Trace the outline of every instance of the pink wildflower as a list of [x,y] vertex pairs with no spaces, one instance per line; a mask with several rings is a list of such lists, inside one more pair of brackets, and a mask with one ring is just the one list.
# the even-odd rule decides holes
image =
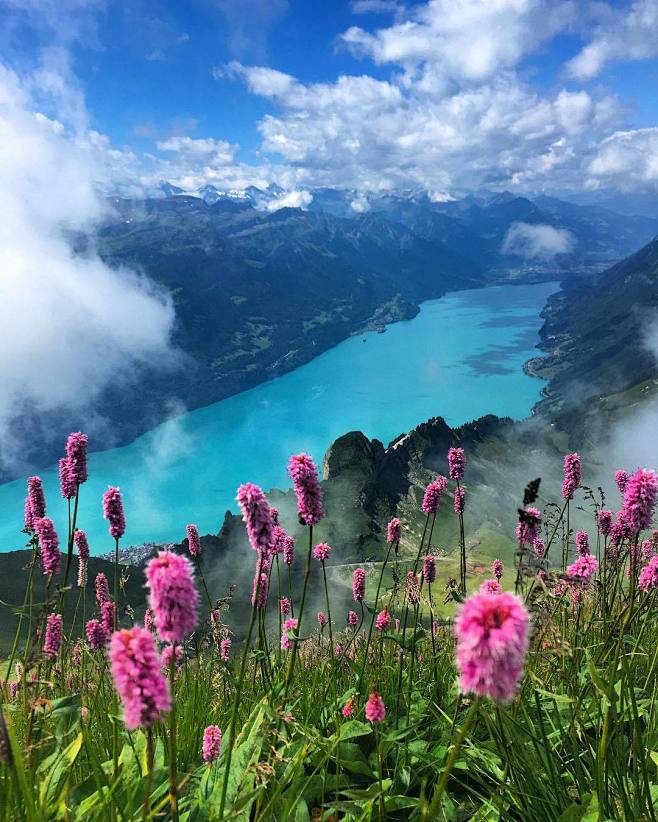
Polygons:
[[603,510],[598,512],[597,520],[599,533],[603,536],[609,536],[612,524],[612,518],[613,516],[611,511]]
[[87,584],[88,580],[88,559],[78,559],[78,569],[77,586],[80,588],[85,588]]
[[528,507],[519,513],[519,521],[516,528],[516,534],[517,540],[520,545],[531,545],[540,534],[540,527],[542,514],[536,507]]
[[159,719],[162,712],[170,711],[171,703],[167,682],[160,672],[160,665],[153,636],[143,628],[137,627],[115,632],[112,637],[109,654],[112,665],[112,673],[116,689],[124,707],[124,722],[128,730],[133,730],[140,726],[149,726]]
[[59,475],[61,495],[65,499],[69,500],[75,496],[77,488],[75,480],[72,473],[68,458],[64,457],[59,460]]
[[495,559],[492,564],[492,573],[495,578],[499,580],[502,578],[504,571],[504,566],[502,560],[498,559]]
[[380,694],[376,692],[371,693],[365,708],[365,716],[367,720],[373,723],[380,723],[384,721],[386,713],[384,702]]
[[73,667],[78,667],[81,665],[83,649],[82,651],[82,642],[79,638],[72,646],[71,655],[71,659]]
[[596,573],[598,567],[598,563],[595,557],[591,554],[585,554],[579,556],[567,569],[567,573],[570,578],[576,578],[581,579],[586,582]]
[[351,719],[354,713],[354,697],[351,697],[347,702],[342,709],[342,713],[343,717],[347,719]]
[[625,488],[623,504],[623,517],[631,529],[632,533],[636,533],[650,526],[658,492],[658,477],[654,471],[640,469],[629,478]]
[[502,590],[501,585],[496,578],[486,580],[481,584],[480,589],[480,593],[499,594]]
[[639,578],[638,584],[641,590],[647,593],[658,588],[658,555],[656,555],[651,558],[649,562],[641,571]]
[[480,696],[488,696],[496,701],[504,702],[512,699],[523,670],[524,661],[528,648],[528,614],[520,599],[509,593],[497,594],[479,593],[467,599],[461,609],[456,625],[457,639],[457,664],[461,675],[460,686],[463,693],[473,692]]
[[261,555],[257,563],[257,569],[253,579],[252,594],[252,605],[256,604],[257,609],[263,610],[266,608],[269,590],[269,561]]
[[34,523],[35,519],[32,513],[32,509],[31,502],[29,496],[26,496],[24,506],[24,525],[25,529],[32,531],[34,530]]
[[455,513],[459,515],[464,513],[465,507],[465,489],[461,486],[455,489],[454,498],[454,509]]
[[45,517],[46,509],[45,497],[41,478],[37,476],[32,476],[27,480],[28,496],[32,519],[35,520]]
[[247,532],[252,548],[265,554],[269,551],[272,538],[272,524],[270,506],[261,488],[251,483],[245,483],[238,488],[237,499],[246,527]]
[[302,454],[291,456],[288,467],[288,471],[292,480],[297,500],[299,520],[302,525],[313,525],[318,523],[324,516],[322,493],[317,476],[317,469],[310,455]]
[[115,539],[121,538],[125,532],[126,524],[121,493],[118,487],[109,486],[103,497],[103,515],[109,524],[109,533]]
[[424,580],[427,584],[431,584],[435,581],[436,577],[436,569],[434,555],[429,554],[424,558],[423,569],[423,576]]
[[538,559],[543,559],[545,552],[545,546],[544,542],[541,537],[537,537],[533,542],[533,549],[535,554]]
[[392,544],[399,543],[401,538],[401,521],[397,517],[393,517],[389,522],[387,528],[387,543]]
[[[283,552],[287,535],[287,534],[284,528],[278,524],[274,524],[272,531],[272,537],[269,552],[272,556],[277,555]],[[276,509],[271,509],[272,511]],[[274,523],[274,516],[273,521]]]
[[629,476],[627,472],[622,470],[617,470],[615,473],[615,482],[618,488],[619,492],[623,495],[625,491]]
[[375,625],[376,630],[380,632],[386,631],[390,625],[391,621],[391,618],[387,608],[385,608],[378,613],[376,618]]
[[96,575],[95,582],[95,594],[98,607],[101,608],[104,602],[108,601],[110,598],[108,582],[104,572],[100,572]]
[[429,515],[434,514],[438,511],[439,503],[447,485],[447,479],[440,475],[430,483],[426,487],[421,507],[423,512]]
[[60,563],[59,540],[53,523],[51,519],[47,517],[43,517],[34,521],[34,527],[38,537],[44,574],[49,575],[58,573],[60,569]]
[[395,626],[395,630],[399,632],[400,631],[401,623],[399,618],[395,618],[394,622]]
[[353,599],[358,602],[363,601],[365,593],[365,587],[366,575],[364,569],[360,568],[356,568],[353,574]]
[[575,541],[578,554],[582,556],[590,553],[588,533],[579,529],[576,533]]
[[58,613],[53,613],[48,616],[47,620],[44,644],[44,652],[47,658],[52,661],[57,658],[62,642],[63,628],[62,615]]
[[158,634],[163,640],[173,642],[182,642],[188,634],[197,626],[199,598],[195,587],[193,570],[187,557],[168,551],[162,551],[148,563],[146,570],[147,583],[150,590],[149,605],[153,612]]
[[201,544],[197,526],[193,524],[188,524],[186,527],[188,542],[188,549],[191,556],[196,557],[200,556],[201,552]]
[[581,461],[580,456],[576,453],[570,453],[565,456],[564,463],[564,476],[562,488],[562,494],[564,499],[569,500],[573,499],[573,495],[580,485],[581,477]]
[[358,619],[357,614],[353,610],[349,610],[348,615],[348,624],[351,626],[355,626],[357,623]]
[[85,634],[88,642],[92,650],[101,650],[105,645],[108,639],[108,636],[100,621],[96,619],[92,619],[87,622],[85,629]]
[[79,559],[80,558],[85,560],[89,558],[90,554],[86,533],[82,530],[76,529],[74,535],[74,539]]
[[204,729],[203,737],[202,754],[204,762],[209,765],[218,759],[220,754],[222,735],[220,728],[216,725],[210,725]]
[[321,562],[325,562],[328,558],[332,549],[331,546],[326,543],[318,543],[313,550],[313,554],[316,560]]
[[147,607],[144,617],[144,629],[150,632],[155,632],[155,626],[154,617],[153,613],[151,609]]
[[295,618],[291,618],[284,621],[282,628],[281,642],[280,644],[282,650],[289,650],[292,646],[292,640],[289,634],[289,631],[298,629],[298,620]]
[[114,631],[115,617],[115,605],[113,601],[108,599],[102,603],[100,608],[101,612],[101,622],[106,635],[110,635]]
[[294,560],[294,554],[295,542],[293,537],[287,534],[283,542],[283,558],[286,565],[291,566]]
[[87,481],[88,476],[87,461],[87,453],[88,439],[87,435],[81,432],[74,432],[69,435],[66,446],[66,455],[72,480],[74,484],[82,484]]
[[226,638],[221,641],[220,646],[220,657],[224,662],[228,663],[230,659],[230,656],[232,641],[230,638]]
[[655,553],[655,547],[651,539],[647,539],[642,541],[641,548],[641,552],[644,560],[649,561]]
[[282,597],[280,600],[280,612],[282,616],[289,616],[291,612],[291,605],[290,600],[286,597]]
[[322,630],[327,624],[327,618],[324,612],[318,610],[317,615],[317,620]]
[[465,465],[465,457],[463,448],[451,447],[448,452],[449,475],[450,479],[458,481],[463,478]]
[[173,658],[175,667],[178,668],[182,662],[183,656],[183,649],[181,645],[167,643],[162,650],[160,660],[161,668],[165,670],[169,670]]

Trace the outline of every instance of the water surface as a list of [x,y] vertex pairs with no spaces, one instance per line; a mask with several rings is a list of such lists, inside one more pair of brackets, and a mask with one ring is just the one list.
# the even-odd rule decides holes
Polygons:
[[[113,547],[101,512],[101,497],[108,484],[119,485],[124,495],[128,527],[123,545],[183,539],[187,522],[196,522],[202,533],[217,532],[227,508],[233,508],[236,487],[249,479],[265,488],[287,487],[286,465],[289,454],[306,450],[320,463],[328,445],[346,431],[359,430],[386,443],[429,417],[441,415],[453,426],[489,413],[516,418],[526,417],[539,397],[542,383],[522,373],[523,362],[535,355],[541,321],[539,313],[557,283],[526,286],[505,286],[453,293],[423,304],[416,318],[389,326],[384,334],[371,333],[350,338],[295,371],[212,405],[182,415],[141,436],[128,446],[90,455],[90,480],[82,487],[78,523],[88,534],[93,554],[105,553]],[[0,486],[0,551],[23,547],[25,535],[21,534],[25,483],[21,480]],[[51,515],[61,534],[66,534],[66,503],[60,498],[56,467],[42,473]]]

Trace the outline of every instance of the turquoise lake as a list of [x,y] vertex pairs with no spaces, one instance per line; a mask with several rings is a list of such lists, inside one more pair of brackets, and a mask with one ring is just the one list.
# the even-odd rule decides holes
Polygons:
[[[123,545],[154,541],[178,541],[184,537],[186,523],[195,522],[202,533],[217,533],[227,508],[233,508],[237,485],[250,480],[266,488],[289,486],[285,467],[290,454],[308,450],[320,465],[326,448],[338,436],[354,429],[387,443],[429,417],[441,415],[453,426],[489,413],[520,418],[527,416],[540,395],[541,382],[522,373],[522,364],[536,353],[541,309],[558,284],[546,283],[532,286],[505,286],[458,292],[424,303],[415,319],[390,325],[384,334],[371,333],[350,338],[295,371],[210,406],[184,414],[147,433],[126,447],[90,454],[90,478],[81,491],[78,525],[87,531],[94,555],[108,552],[113,547],[101,511],[101,495],[109,484],[121,486],[128,525]],[[25,535],[21,534],[25,485],[24,480],[0,485],[0,551],[24,548]],[[66,533],[66,503],[61,499],[55,466],[42,472],[50,514],[62,535]]]

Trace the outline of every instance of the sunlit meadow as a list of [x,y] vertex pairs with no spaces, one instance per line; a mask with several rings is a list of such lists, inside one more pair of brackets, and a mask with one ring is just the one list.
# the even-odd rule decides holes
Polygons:
[[[28,479],[24,529],[32,556],[25,569],[25,596],[1,691],[0,738],[0,818],[8,820],[223,820],[382,820],[655,820],[658,797],[658,725],[655,708],[658,627],[655,606],[658,583],[658,531],[650,532],[658,488],[656,473],[643,469],[613,477],[624,501],[617,515],[605,509],[603,492],[585,486],[579,454],[566,454],[561,498],[538,510],[539,479],[520,489],[514,568],[494,560],[489,579],[470,591],[463,523],[469,512],[468,459],[461,448],[450,448],[445,471],[426,487],[422,502],[425,526],[414,555],[399,549],[405,525],[394,517],[387,527],[385,553],[374,578],[354,569],[350,604],[327,583],[334,547],[314,540],[313,529],[326,516],[315,464],[307,454],[292,456],[288,468],[306,538],[296,543],[258,485],[243,484],[236,493],[253,553],[253,588],[232,595],[250,603],[250,620],[234,638],[226,621],[226,600],[212,601],[204,577],[204,559],[197,527],[187,524],[186,553],[161,551],[136,572],[143,574],[148,607],[142,622],[126,601],[118,554],[126,526],[121,490],[109,486],[101,503],[115,547],[114,578],[88,578],[89,547],[77,509],[87,476],[87,437],[77,432],[69,437],[60,468],[62,500],[45,500],[39,477]],[[459,578],[443,578],[430,546],[438,528],[437,512],[447,506],[459,522]],[[68,508],[69,533],[58,536],[47,512],[61,504]],[[324,606],[311,614],[307,594],[312,575],[324,586]],[[576,507],[592,518],[589,531],[570,528]],[[69,630],[63,616],[71,599],[83,631]],[[45,599],[37,601],[34,580],[45,574]]]

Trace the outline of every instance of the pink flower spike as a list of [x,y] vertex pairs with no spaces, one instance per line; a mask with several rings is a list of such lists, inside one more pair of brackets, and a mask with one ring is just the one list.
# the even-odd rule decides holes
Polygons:
[[270,506],[261,488],[252,483],[245,483],[238,488],[237,499],[246,528],[250,543],[253,549],[268,555],[272,539],[272,522]]
[[387,543],[392,544],[399,543],[401,538],[401,522],[396,516],[389,521],[387,528]]
[[625,491],[629,476],[627,472],[622,470],[617,470],[615,473],[615,482],[618,488],[619,492],[623,495]]
[[519,512],[519,521],[516,528],[516,534],[517,540],[520,545],[532,545],[534,540],[540,536],[540,530],[542,514],[536,507],[528,507]]
[[112,637],[109,653],[115,687],[124,707],[124,723],[129,731],[141,726],[149,726],[159,719],[162,713],[171,710],[171,701],[167,682],[160,670],[160,664],[153,636],[146,630],[137,626],[130,629],[117,631]]
[[282,650],[289,650],[292,646],[292,640],[289,634],[290,631],[298,629],[298,620],[295,618],[291,618],[284,621],[282,628],[281,642],[280,644]]
[[317,611],[317,620],[322,630],[328,623],[325,613],[321,611]]
[[44,652],[47,658],[52,661],[56,659],[61,647],[63,632],[63,626],[62,615],[58,613],[53,613],[48,616],[46,626],[46,631],[44,643]]
[[108,636],[105,631],[102,624],[96,619],[92,619],[87,622],[85,629],[85,634],[88,642],[92,650],[99,650],[103,649],[108,639]]
[[291,605],[290,600],[286,597],[282,597],[280,600],[280,612],[282,616],[286,617],[290,615],[291,611]]
[[224,638],[220,643],[220,657],[224,662],[228,663],[230,659],[230,656],[232,641],[230,638]]
[[59,460],[59,475],[61,495],[65,499],[69,500],[75,496],[77,487],[73,476],[68,458],[64,457]]
[[118,487],[109,486],[103,497],[103,515],[109,524],[109,533],[115,539],[121,538],[125,532],[126,524],[121,493]]
[[376,692],[371,693],[365,708],[365,718],[372,723],[380,723],[384,721],[386,715],[385,704],[380,694]]
[[570,500],[573,498],[575,491],[579,488],[581,480],[581,460],[579,455],[574,452],[566,455],[564,461],[564,476],[562,490],[562,495],[565,500]]
[[463,514],[465,509],[465,489],[461,486],[455,489],[454,500],[454,510],[457,515]]
[[79,530],[75,530],[74,539],[78,555],[81,560],[88,560],[90,555],[89,547],[85,531]]
[[87,435],[81,432],[74,432],[69,435],[66,446],[66,455],[72,480],[75,485],[82,484],[88,480],[87,457],[88,438]]
[[98,607],[101,608],[104,602],[108,601],[110,598],[108,581],[104,573],[100,572],[96,575],[95,582],[95,594]]
[[646,593],[658,589],[658,556],[653,556],[645,567],[641,570],[638,583],[639,588]]
[[44,574],[49,575],[58,573],[60,569],[60,561],[59,540],[53,523],[51,519],[47,517],[43,517],[34,521],[34,527],[38,537]]
[[363,601],[365,593],[365,587],[366,575],[364,569],[360,568],[356,568],[353,574],[353,599],[358,602]]
[[504,567],[503,562],[499,559],[495,559],[492,564],[492,574],[498,581],[502,578],[504,571]]
[[386,631],[390,625],[391,621],[391,617],[386,607],[380,612],[378,613],[376,619],[375,623],[375,627],[377,631],[382,632]]
[[318,543],[313,550],[313,554],[316,560],[321,562],[325,562],[329,557],[332,547],[326,543]]
[[146,570],[147,583],[150,590],[149,597],[149,606],[152,610],[159,636],[162,640],[172,642],[182,642],[196,627],[198,620],[199,597],[194,582],[194,574],[189,560],[183,556],[170,551],[162,551],[148,563]]
[[286,534],[283,543],[283,558],[286,565],[291,566],[294,560],[294,553],[295,543],[294,538]]
[[351,719],[354,713],[354,697],[351,697],[342,709],[342,713],[343,717],[347,719]]
[[222,735],[220,728],[216,725],[209,725],[204,731],[203,737],[202,754],[205,763],[209,765],[218,759],[220,754]]
[[197,526],[193,524],[188,524],[186,527],[188,542],[188,549],[191,556],[198,557],[201,553],[201,544]]
[[438,511],[439,503],[447,485],[447,479],[440,475],[434,480],[428,484],[425,490],[421,508],[423,512],[429,515],[434,514]]
[[598,512],[597,520],[599,533],[603,536],[607,536],[610,534],[613,518],[612,511],[602,510]]
[[501,586],[497,579],[493,579],[485,580],[480,587],[480,593],[498,594],[502,592]]
[[463,478],[465,466],[465,457],[463,448],[453,447],[448,450],[449,477],[453,480],[459,481]]
[[587,532],[580,530],[578,530],[575,538],[576,548],[579,555],[584,555],[590,553],[589,542],[589,538]]
[[595,574],[598,568],[598,563],[595,557],[591,554],[585,554],[579,556],[574,563],[567,568],[567,573],[569,577],[576,579],[580,579],[586,582]]
[[435,581],[436,577],[436,569],[434,555],[429,554],[424,558],[423,569],[423,577],[426,584],[431,584]]
[[521,600],[509,593],[504,592],[499,594],[479,593],[466,600],[461,609],[456,625],[457,641],[457,663],[460,673],[460,688],[463,693],[475,693],[479,696],[488,696],[495,701],[504,702],[512,699],[521,676],[529,643],[528,636],[529,616]]
[[650,527],[658,493],[658,477],[654,471],[644,469],[640,469],[629,478],[625,488],[622,515],[623,519],[633,534]]
[[40,477],[36,476],[32,476],[27,480],[28,494],[28,498],[30,503],[31,515],[34,520],[45,517],[46,511],[46,504],[42,481]]
[[317,475],[317,469],[312,459],[307,453],[291,456],[288,467],[288,471],[291,478],[297,499],[299,522],[303,525],[315,525],[325,516],[323,505],[323,498]]
[[357,614],[353,610],[349,610],[348,615],[348,624],[353,627],[357,624],[358,619]]

